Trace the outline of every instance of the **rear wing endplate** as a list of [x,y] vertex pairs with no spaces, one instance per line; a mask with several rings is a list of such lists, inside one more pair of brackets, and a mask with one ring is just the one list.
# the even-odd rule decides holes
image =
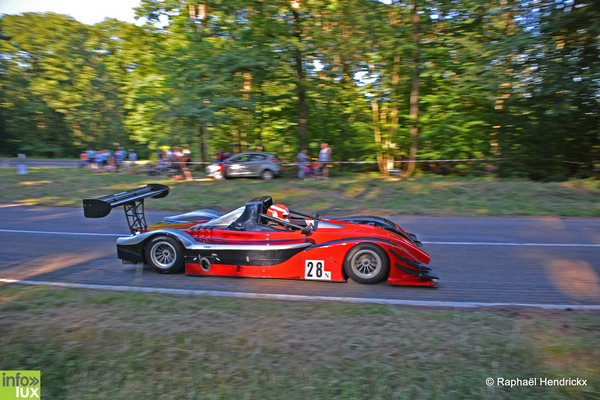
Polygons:
[[136,232],[147,228],[144,211],[144,199],[149,197],[160,198],[166,197],[169,193],[170,189],[168,186],[159,184],[149,184],[146,186],[94,199],[83,199],[84,216],[88,218],[101,218],[107,216],[113,208],[123,205],[128,224],[132,234]]

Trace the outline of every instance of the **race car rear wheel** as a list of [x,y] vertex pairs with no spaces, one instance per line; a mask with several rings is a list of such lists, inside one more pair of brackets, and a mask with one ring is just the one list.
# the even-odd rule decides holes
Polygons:
[[362,243],[353,247],[347,254],[344,263],[344,270],[355,282],[363,284],[373,284],[379,282],[387,276],[389,269],[389,258],[383,249],[377,245],[369,243]]
[[176,273],[180,271],[184,264],[184,260],[183,247],[179,241],[169,236],[157,236],[149,241],[145,247],[145,258],[148,265],[154,270],[159,273],[163,273],[167,274]]

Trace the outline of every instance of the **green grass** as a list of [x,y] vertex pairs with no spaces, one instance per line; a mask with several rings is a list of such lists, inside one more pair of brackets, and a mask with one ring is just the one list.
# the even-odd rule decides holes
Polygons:
[[[472,399],[543,399],[598,398],[600,369],[600,313],[546,311],[516,308],[493,311],[430,310],[374,305],[227,299],[223,298],[121,293],[13,285],[0,287],[0,370],[41,370],[43,398],[62,399]],[[564,377],[588,379],[588,387],[486,387],[486,377],[560,379]]]
[[270,181],[255,179],[242,179],[219,181],[203,179],[203,174],[195,172],[196,181],[171,181],[167,178],[128,174],[97,174],[88,170],[66,169],[30,169],[29,175],[17,175],[15,169],[0,169],[0,204],[15,204],[53,206],[81,206],[81,199],[99,197],[153,182],[164,183],[173,188],[167,200],[148,200],[148,206],[153,210],[186,211],[198,208],[210,208],[226,212],[259,195],[271,195],[275,200],[300,211],[317,211],[333,215],[357,213],[435,215],[513,215],[536,216],[577,216],[600,217],[600,182],[592,180],[582,180],[562,182],[535,182],[523,180],[505,180],[492,177],[472,178],[424,175],[402,180],[391,179],[375,174],[340,174],[329,180],[311,180],[301,181],[288,176]]

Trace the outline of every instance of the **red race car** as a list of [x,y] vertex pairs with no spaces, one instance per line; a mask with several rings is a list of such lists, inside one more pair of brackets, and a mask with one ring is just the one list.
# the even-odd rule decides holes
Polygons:
[[382,217],[362,215],[331,219],[321,218],[317,213],[310,215],[288,209],[284,204],[274,204],[270,196],[256,197],[241,207],[226,214],[204,209],[165,218],[158,224],[147,226],[144,214],[144,198],[159,198],[167,196],[170,190],[167,185],[151,184],[144,187],[94,199],[83,199],[85,217],[100,218],[109,214],[112,208],[123,205],[132,236],[117,238],[118,257],[125,263],[146,263],[158,273],[176,273],[183,269],[187,275],[205,275],[316,280],[345,282],[349,277],[358,283],[373,284],[386,279],[387,283],[397,285],[437,286],[437,277],[427,265],[431,259],[415,236],[406,232],[396,224]]

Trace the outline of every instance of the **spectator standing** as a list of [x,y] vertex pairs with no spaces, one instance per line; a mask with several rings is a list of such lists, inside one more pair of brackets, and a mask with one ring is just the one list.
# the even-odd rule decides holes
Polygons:
[[89,157],[86,151],[82,151],[82,152],[80,155],[80,167],[83,168],[84,168],[88,167],[89,163]]
[[304,179],[305,177],[306,165],[307,158],[306,149],[302,149],[298,154],[297,156],[298,162],[298,178],[300,179]]
[[189,168],[189,163],[191,163],[191,151],[188,149],[184,149],[182,153],[183,153],[183,155],[181,159],[182,169],[186,180],[193,180],[190,169]]
[[183,180],[183,174],[181,162],[183,154],[179,148],[173,148],[170,159],[171,163],[171,166],[173,170],[173,174],[171,178],[173,180]]
[[105,170],[107,172],[117,172],[117,161],[115,157],[109,152],[106,153]]
[[116,162],[116,166],[117,170],[121,168],[122,168],[123,163],[124,159],[124,152],[122,147],[118,147],[120,148],[114,153],[114,155]]
[[129,162],[127,163],[132,173],[135,173],[135,169],[136,165],[137,157],[135,150],[129,150],[128,153],[125,149],[123,152],[123,156],[125,159],[126,155],[127,155]]
[[99,169],[104,170],[107,164],[108,152],[107,150],[103,150],[99,152],[99,159],[97,159],[99,162]]
[[157,171],[160,176],[164,176],[163,175],[167,170],[167,159],[162,157],[157,161]]
[[88,157],[89,168],[94,168],[93,164],[95,163],[95,158],[96,152],[92,149],[90,148],[89,147],[87,151]]
[[319,168],[322,179],[329,179],[328,176],[328,171],[327,164],[331,159],[331,155],[332,151],[330,147],[329,148],[328,143],[322,143],[321,146],[321,150],[319,154]]

